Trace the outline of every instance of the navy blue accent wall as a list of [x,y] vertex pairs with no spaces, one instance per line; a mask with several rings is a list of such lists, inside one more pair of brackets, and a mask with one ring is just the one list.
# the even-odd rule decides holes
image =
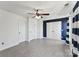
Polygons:
[[62,22],[62,32],[61,30],[62,36],[62,40],[66,40],[66,36],[67,28],[67,19],[63,19]]
[[46,24],[45,20],[44,22],[43,20],[43,37],[46,37],[47,35],[47,31],[46,26],[47,28]]

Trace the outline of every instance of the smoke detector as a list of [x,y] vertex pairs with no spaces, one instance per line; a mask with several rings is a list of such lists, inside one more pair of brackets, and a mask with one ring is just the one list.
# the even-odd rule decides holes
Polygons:
[[67,3],[63,6],[68,6],[70,4],[68,3]]

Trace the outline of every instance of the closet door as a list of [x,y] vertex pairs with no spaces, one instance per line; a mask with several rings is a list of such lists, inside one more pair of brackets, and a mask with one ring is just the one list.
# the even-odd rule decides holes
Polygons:
[[24,20],[20,20],[19,18],[18,22],[19,20],[18,25],[18,30],[19,34],[18,32],[19,36],[19,42],[25,41],[26,39],[26,31],[28,30],[25,30],[27,25],[26,26],[26,22]]
[[54,39],[61,40],[61,21],[57,21],[59,22],[51,22],[47,23],[47,38]]
[[29,39],[28,37],[29,41],[37,38],[37,25],[35,24],[37,24],[35,19],[30,18],[29,21],[29,30],[28,28],[29,32],[28,35],[29,33]]

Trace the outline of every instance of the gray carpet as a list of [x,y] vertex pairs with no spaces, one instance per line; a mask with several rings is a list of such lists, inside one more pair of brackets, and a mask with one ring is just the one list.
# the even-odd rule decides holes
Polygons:
[[62,41],[60,41],[52,39],[53,40],[49,39],[38,39],[36,40],[37,39],[33,40],[30,42],[23,42],[16,46],[2,51],[0,51],[0,57],[71,57],[70,50],[70,49],[68,45],[62,43]]

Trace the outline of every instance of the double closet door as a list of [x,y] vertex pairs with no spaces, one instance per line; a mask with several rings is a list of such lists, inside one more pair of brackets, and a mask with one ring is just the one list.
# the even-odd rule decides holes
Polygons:
[[47,38],[52,39],[61,40],[61,21],[57,21],[59,22],[48,22],[47,25]]

